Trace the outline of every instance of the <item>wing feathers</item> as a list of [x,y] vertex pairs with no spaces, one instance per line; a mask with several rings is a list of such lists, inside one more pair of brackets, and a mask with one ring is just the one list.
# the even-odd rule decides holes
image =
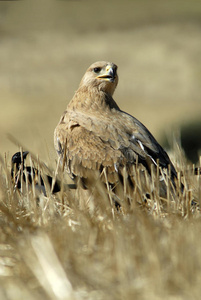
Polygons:
[[[108,179],[113,183],[119,179],[125,167],[127,172],[130,172],[130,177],[134,178],[132,171],[133,165],[139,164],[150,173],[152,164],[157,165],[159,160],[159,167],[167,169],[171,165],[172,178],[177,177],[176,172],[167,154],[144,125],[131,115],[120,110],[112,96],[118,81],[118,77],[116,73],[117,67],[113,64],[105,62],[97,62],[88,69],[83,78],[78,89],[61,118],[55,130],[55,148],[63,160],[64,150],[66,146],[66,161],[67,171],[73,176],[78,176],[86,178],[95,171],[101,172],[106,167]],[[111,68],[114,68],[113,72],[108,73]],[[102,73],[97,75],[98,69]],[[111,74],[115,74],[113,78]]]
[[[112,168],[111,172],[115,172],[115,164],[121,164],[123,160],[130,164],[134,164],[139,156],[142,163],[145,164],[156,164],[158,158],[162,166],[167,168],[171,163],[165,151],[160,146],[146,128],[143,125],[138,131],[139,125],[132,116],[125,114],[125,115],[117,111],[117,115],[103,120],[93,116],[89,116],[89,114],[71,112],[66,114],[55,130],[56,142],[58,144],[64,145],[65,140],[67,139],[67,154],[68,158],[71,162],[71,166],[78,164],[80,168],[75,168],[71,171],[76,175],[80,175],[80,170],[81,166],[85,169],[96,170],[100,169],[101,165],[108,168]],[[61,148],[57,146],[56,149]]]

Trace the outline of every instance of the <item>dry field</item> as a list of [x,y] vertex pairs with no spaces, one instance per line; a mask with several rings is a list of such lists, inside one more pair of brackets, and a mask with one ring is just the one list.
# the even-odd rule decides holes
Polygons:
[[[0,167],[0,299],[18,300],[25,299],[129,299],[200,299],[201,291],[201,223],[199,205],[191,207],[191,200],[201,201],[200,194],[201,178],[188,171],[191,165],[175,140],[170,153],[171,157],[178,170],[184,173],[185,192],[165,207],[153,196],[148,208],[137,204],[134,197],[131,208],[125,207],[123,212],[116,211],[97,183],[97,196],[94,190],[88,192],[65,190],[58,194],[36,195],[33,187],[28,191],[21,193],[15,189],[10,178],[10,158],[21,146],[35,155],[34,163],[38,165],[37,158],[48,167],[50,174],[54,175],[56,167],[56,156],[53,145],[53,132],[61,114],[77,88],[80,80],[87,67],[96,60],[105,60],[112,61],[118,65],[120,80],[114,98],[123,110],[127,111],[142,121],[160,142],[166,135],[172,140],[172,132],[176,132],[182,126],[194,122],[200,124],[201,100],[201,35],[201,2],[192,0],[161,1],[157,0],[131,1],[59,1],[0,1],[0,152],[1,156]],[[199,127],[196,140],[200,140],[201,131]],[[200,151],[198,146],[194,152]]]

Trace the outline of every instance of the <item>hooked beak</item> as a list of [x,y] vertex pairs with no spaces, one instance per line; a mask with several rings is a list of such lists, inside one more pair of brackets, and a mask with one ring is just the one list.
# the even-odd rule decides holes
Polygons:
[[110,65],[109,64],[106,68],[104,73],[99,75],[98,77],[97,75],[97,78],[106,80],[107,81],[114,82],[116,77],[116,73],[117,69],[115,65],[115,67]]
[[29,153],[29,151],[25,151],[24,150],[23,155],[24,160]]

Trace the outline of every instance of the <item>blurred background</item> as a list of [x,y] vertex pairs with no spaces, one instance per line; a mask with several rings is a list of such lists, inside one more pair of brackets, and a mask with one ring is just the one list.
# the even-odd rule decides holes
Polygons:
[[150,130],[160,143],[165,144],[165,139],[178,129],[182,132],[182,141],[189,158],[196,163],[201,143],[201,2],[194,0],[124,0],[98,1],[82,0],[78,1],[56,0],[30,1],[0,1],[0,154],[10,156],[20,148],[10,140],[9,135],[13,136],[27,149],[33,152],[46,162],[56,157],[53,142],[53,133],[61,115],[76,90],[83,75],[90,64],[98,60],[106,60],[115,62],[118,66],[120,80],[114,97],[120,107],[136,117]]

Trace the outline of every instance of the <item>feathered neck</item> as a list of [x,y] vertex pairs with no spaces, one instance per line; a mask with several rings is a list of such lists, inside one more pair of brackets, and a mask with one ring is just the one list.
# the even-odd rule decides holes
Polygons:
[[120,109],[115,101],[112,96],[108,94],[103,91],[100,91],[95,87],[80,86],[78,90],[76,92],[74,96],[68,105],[67,109],[71,110],[92,111],[103,111],[114,109],[120,110]]

